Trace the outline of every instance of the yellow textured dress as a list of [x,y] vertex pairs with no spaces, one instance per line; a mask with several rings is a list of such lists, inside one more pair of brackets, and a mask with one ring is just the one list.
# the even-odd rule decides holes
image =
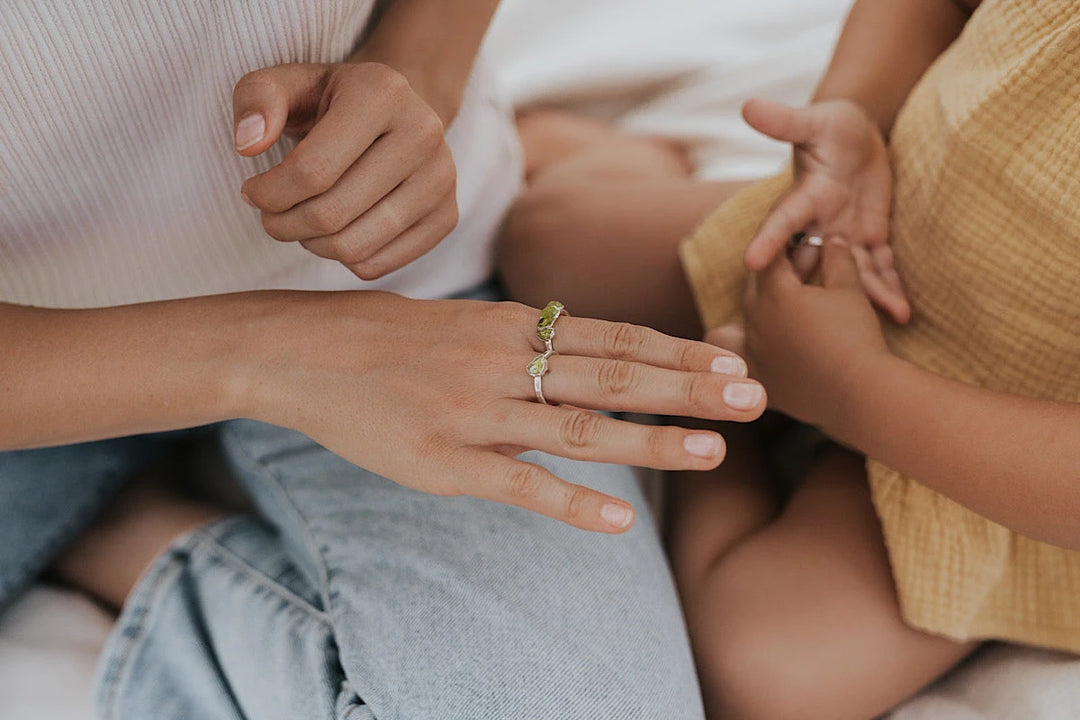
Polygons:
[[[895,354],[942,375],[996,391],[1080,403],[1080,4],[1073,0],[985,0],[955,44],[936,62],[910,96],[895,125],[890,148],[895,179],[893,238],[899,269],[917,315],[908,327],[886,324],[887,341]],[[1080,652],[1080,553],[1033,541],[985,519],[870,458],[867,469],[905,619],[914,627],[960,640],[992,637]],[[791,181],[788,173],[753,186],[724,205],[683,244],[682,257],[706,324],[713,326],[736,319],[745,274],[740,257],[762,218]],[[1069,480],[1080,483],[1079,467]],[[1033,493],[1041,479],[1030,478]]]

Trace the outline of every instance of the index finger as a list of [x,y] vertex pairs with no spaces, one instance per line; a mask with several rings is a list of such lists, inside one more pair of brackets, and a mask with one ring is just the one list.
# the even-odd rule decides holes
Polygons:
[[769,214],[762,223],[747,249],[744,257],[747,268],[752,271],[759,271],[763,269],[785,249],[794,234],[803,230],[815,219],[815,207],[809,193],[802,187],[797,185],[777,205]]
[[631,527],[635,519],[634,508],[628,502],[587,487],[570,483],[560,478],[541,466],[518,459],[508,458],[491,451],[474,450],[463,453],[458,467],[444,468],[470,479],[470,485],[458,488],[466,495],[513,505],[563,522],[583,530],[615,534],[624,532]]
[[631,324],[564,316],[557,321],[553,345],[559,353],[637,362],[661,368],[694,372],[711,372],[740,377],[746,377],[747,364],[735,354],[704,342],[675,338],[655,330]]

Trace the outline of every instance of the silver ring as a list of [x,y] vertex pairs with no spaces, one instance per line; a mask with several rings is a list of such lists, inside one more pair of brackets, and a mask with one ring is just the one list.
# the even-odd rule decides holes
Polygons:
[[789,250],[793,250],[805,245],[806,246],[821,248],[824,244],[824,238],[817,235],[809,235],[804,232],[798,232],[791,237],[788,243]]
[[548,405],[543,393],[542,386],[542,377],[549,371],[549,358],[553,351],[548,350],[534,358],[526,367],[526,372],[533,378],[534,386],[534,390],[537,400],[544,405]]
[[555,322],[565,310],[565,306],[560,301],[552,300],[545,307],[541,312],[541,317],[537,324],[536,337],[545,344],[546,352],[549,355],[555,352],[552,343],[555,333]]

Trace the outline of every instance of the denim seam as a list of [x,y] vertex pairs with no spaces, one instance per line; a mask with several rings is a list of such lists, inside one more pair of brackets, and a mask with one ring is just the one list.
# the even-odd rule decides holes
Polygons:
[[247,561],[220,542],[210,531],[204,529],[199,531],[200,539],[211,544],[213,548],[202,548],[211,558],[219,562],[238,575],[272,593],[312,619],[328,626],[330,622],[328,616],[323,612],[312,606],[310,602],[301,597],[283,585],[273,580],[250,565]]
[[326,616],[329,623],[330,596],[329,581],[329,574],[326,559],[319,543],[311,532],[309,521],[292,500],[291,496],[287,493],[279,476],[270,466],[248,452],[246,445],[235,431],[228,424],[222,429],[237,441],[234,445],[264,476],[271,484],[272,489],[281,501],[280,505],[287,508],[299,522],[300,530],[306,538],[316,561],[316,565],[319,576],[320,588],[320,594],[326,609]]
[[148,621],[155,616],[154,610],[160,604],[182,569],[183,561],[188,552],[182,547],[190,541],[186,538],[180,544],[171,549],[159,559],[160,564],[152,575],[146,578],[151,584],[133,598],[134,604],[122,612],[123,626],[117,625],[113,630],[115,641],[107,643],[102,655],[104,663],[98,683],[100,695],[98,702],[104,720],[114,717],[116,713],[115,705],[121,688],[127,684],[132,666],[131,659],[145,637]]

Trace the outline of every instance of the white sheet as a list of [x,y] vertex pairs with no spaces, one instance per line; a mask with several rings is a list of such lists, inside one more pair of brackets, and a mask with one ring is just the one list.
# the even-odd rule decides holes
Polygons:
[[[737,112],[743,100],[752,94],[795,103],[804,101],[825,66],[848,0],[551,0],[505,0],[487,46],[509,95],[518,105],[543,104],[570,107],[614,120],[629,130],[690,141],[700,177],[720,179],[754,178],[773,171],[785,161],[788,149],[757,136],[743,125]],[[89,696],[95,656],[109,629],[109,616],[77,595],[38,587],[0,620],[0,720],[92,720]],[[1080,659],[1033,649],[995,646],[893,714],[891,720],[1063,720],[1080,717]]]

